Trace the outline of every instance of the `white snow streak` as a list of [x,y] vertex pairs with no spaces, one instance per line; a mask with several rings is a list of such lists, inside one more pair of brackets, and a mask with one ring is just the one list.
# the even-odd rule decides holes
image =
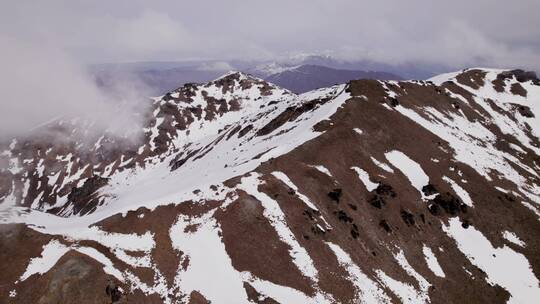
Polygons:
[[357,289],[357,295],[356,299],[361,303],[371,304],[386,303],[391,303],[390,299],[378,285],[378,284],[365,275],[357,265],[353,262],[351,258],[342,248],[335,244],[328,242],[326,243],[334,253],[339,263],[347,272],[350,280]]
[[355,171],[358,175],[360,179],[368,191],[370,192],[377,188],[378,187],[378,183],[375,183],[371,181],[368,173],[364,170],[358,167],[353,166],[353,167],[350,168]]
[[446,176],[443,176],[442,179],[450,184],[452,188],[461,199],[463,203],[470,207],[473,207],[473,203],[471,198],[467,191],[460,186],[454,181]]
[[254,173],[241,179],[241,183],[238,188],[253,196],[258,200],[259,200],[264,208],[264,214],[269,220],[271,224],[275,229],[281,239],[291,247],[289,251],[294,263],[303,274],[314,282],[318,282],[318,273],[311,258],[305,249],[300,245],[286,222],[285,216],[278,203],[266,194],[258,191],[258,186],[261,182],[258,177],[258,174]]
[[310,208],[318,211],[318,209],[310,200],[310,199],[301,193],[299,191],[298,187],[291,181],[287,175],[282,172],[278,171],[273,171],[275,172],[270,173],[275,177],[281,181],[286,185],[295,191],[295,195],[301,200]]
[[423,251],[426,261],[427,264],[431,271],[436,275],[440,277],[445,277],[445,274],[440,265],[436,257],[432,251],[428,246],[424,245],[423,247]]
[[26,269],[19,279],[19,281],[24,281],[29,277],[34,274],[43,274],[50,270],[65,253],[69,251],[69,247],[66,246],[55,240],[51,240],[49,243],[43,246],[43,249],[40,257],[32,258],[29,263]]
[[376,158],[372,157],[371,158],[372,162],[379,167],[385,171],[390,173],[394,173],[394,170],[389,166],[385,163],[378,161]]
[[[170,229],[170,235],[173,247],[178,251],[182,251],[185,255],[183,259],[189,258],[189,264],[186,270],[180,269],[175,279],[175,285],[181,290],[183,294],[189,295],[193,290],[197,290],[213,303],[248,303],[247,296],[243,287],[243,282],[240,273],[233,268],[231,260],[226,251],[225,246],[219,235],[220,229],[214,218],[209,213],[199,218],[195,218],[183,215],[180,215],[177,221]],[[195,225],[196,232],[186,232],[186,228],[190,225]]]
[[498,284],[507,290],[512,295],[507,303],[530,303],[530,299],[540,299],[540,294],[539,281],[535,276],[527,259],[521,254],[514,251],[506,245],[501,248],[495,248],[487,238],[482,233],[471,226],[467,229],[463,228],[458,218],[450,218],[448,226],[443,226],[444,231],[455,240],[460,250],[468,257],[471,262],[485,272],[490,283]]
[[385,156],[392,165],[397,168],[408,178],[414,188],[415,187],[421,194],[423,198],[424,196],[422,190],[423,186],[427,185],[429,182],[429,178],[418,163],[409,158],[409,157],[402,152],[395,150],[385,153]]
[[504,231],[502,237],[503,235],[503,238],[512,243],[521,247],[525,247],[526,245],[515,233],[508,231]]

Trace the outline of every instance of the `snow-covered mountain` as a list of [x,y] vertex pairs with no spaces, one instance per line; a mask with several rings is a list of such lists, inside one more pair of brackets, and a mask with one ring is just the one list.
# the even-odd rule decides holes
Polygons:
[[129,303],[455,303],[533,303],[540,295],[540,156],[540,82],[534,74],[516,70],[470,69],[435,77],[429,81],[399,81],[359,80],[298,95],[255,77],[234,71],[206,84],[188,84],[151,101],[144,126],[138,131],[139,141],[86,132],[88,123],[75,119],[50,122],[39,135],[11,140],[0,145],[0,260],[0,300],[7,303],[104,303],[107,280],[111,279],[124,289],[123,301]]

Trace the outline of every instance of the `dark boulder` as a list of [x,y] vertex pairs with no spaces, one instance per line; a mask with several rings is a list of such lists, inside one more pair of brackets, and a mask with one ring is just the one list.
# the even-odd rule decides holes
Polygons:
[[353,219],[352,218],[348,216],[346,212],[342,210],[340,210],[336,212],[335,213],[340,221],[347,223],[347,222],[352,223],[353,221]]
[[422,187],[422,191],[424,194],[424,195],[428,196],[439,193],[438,192],[438,191],[433,184],[429,183],[428,184]]
[[379,226],[384,229],[387,233],[390,233],[392,230],[386,221],[386,219],[385,221],[384,219],[379,222]]
[[442,210],[447,214],[451,216],[455,216],[461,213],[467,213],[467,207],[460,199],[455,197],[450,193],[448,192],[444,194],[438,194],[431,202],[428,208],[431,214],[436,215],[440,215]]
[[528,106],[520,105],[518,108],[519,113],[523,116],[529,118],[534,118],[535,116],[534,114]]
[[375,193],[382,196],[395,197],[396,197],[396,194],[391,186],[387,184],[385,184],[381,182],[379,184],[375,190]]
[[407,211],[403,210],[401,210],[400,215],[401,213],[401,217],[403,220],[407,225],[407,226],[411,226],[415,225],[415,221],[414,216],[413,214]]
[[386,204],[386,202],[382,196],[375,194],[376,195],[372,195],[368,200],[369,203],[374,207],[380,209]]
[[340,199],[342,195],[342,189],[338,188],[337,188],[327,193],[328,197],[337,203],[339,203]]

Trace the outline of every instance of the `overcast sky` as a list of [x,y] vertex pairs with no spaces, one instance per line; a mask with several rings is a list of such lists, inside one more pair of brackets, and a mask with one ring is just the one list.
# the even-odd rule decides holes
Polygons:
[[389,63],[420,61],[459,66],[468,65],[529,66],[535,69],[540,68],[540,0],[505,1],[501,0],[451,0],[443,1],[395,0],[366,1],[354,0],[288,0],[258,1],[251,0],[213,1],[136,1],[53,1],[5,1],[1,10],[2,34],[18,41],[53,45],[73,56],[80,62],[115,62],[153,60],[179,60],[191,58],[270,58],[300,52],[329,52],[338,57],[349,59],[373,59]]
[[[152,1],[132,0],[84,1],[50,1],[3,1],[0,8],[0,88],[2,95],[0,102],[0,136],[37,124],[59,115],[103,112],[107,98],[83,72],[85,65],[91,63],[147,61],[166,61],[196,59],[273,59],[301,53],[319,53],[330,54],[339,59],[354,60],[371,60],[389,64],[411,63],[435,64],[455,68],[477,66],[540,69],[540,0],[505,1],[501,0],[455,0],[451,1],[389,0],[370,1],[350,0],[277,0],[267,1],[245,0]],[[133,84],[120,84],[137,96],[145,93],[132,91]]]

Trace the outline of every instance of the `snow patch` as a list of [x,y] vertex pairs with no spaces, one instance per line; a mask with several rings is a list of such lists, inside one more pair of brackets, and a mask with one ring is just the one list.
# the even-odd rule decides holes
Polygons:
[[394,173],[394,170],[389,166],[385,163],[378,161],[376,158],[372,157],[371,158],[372,162],[379,167],[385,171],[390,173]]
[[[189,258],[189,263],[186,271],[180,268],[175,279],[175,286],[181,290],[183,294],[188,295],[194,290],[198,291],[211,301],[217,303],[249,303],[243,285],[240,273],[233,268],[231,260],[226,251],[220,236],[220,228],[211,212],[197,218],[181,215],[170,229],[170,236],[173,248],[184,253],[183,259]],[[196,231],[187,233],[186,229],[191,225],[196,225]]]
[[470,207],[473,207],[473,203],[467,191],[460,186],[454,181],[446,176],[443,176],[442,179],[450,184],[452,188],[461,199],[463,203]]
[[428,266],[433,273],[439,277],[445,278],[445,274],[440,265],[437,259],[432,251],[428,246],[424,245],[423,248],[423,252]]
[[424,196],[422,190],[423,186],[427,185],[429,182],[429,178],[423,170],[421,166],[416,162],[403,153],[397,150],[393,150],[393,151],[385,153],[385,156],[392,165],[397,168],[408,178],[412,185],[414,187],[418,190],[423,198]]
[[525,256],[512,250],[512,249],[505,245],[501,248],[495,248],[487,238],[482,233],[471,226],[467,229],[463,228],[458,218],[451,218],[447,226],[443,226],[443,230],[456,241],[459,249],[468,257],[471,262],[485,272],[490,283],[499,285],[506,289],[511,295],[508,303],[529,303],[540,298],[540,292],[539,281],[535,276],[528,261]]
[[238,188],[253,196],[258,200],[259,200],[264,208],[264,214],[266,218],[268,218],[271,224],[275,229],[281,240],[290,246],[289,252],[292,258],[293,262],[303,274],[314,282],[318,282],[318,272],[314,265],[312,260],[305,248],[301,246],[290,229],[285,219],[285,215],[277,202],[263,192],[259,192],[258,187],[261,183],[258,173],[253,173],[248,176],[241,179],[241,183]]
[[521,247],[525,247],[526,245],[515,233],[508,231],[504,231],[502,235],[504,239],[505,239],[510,242]]
[[270,173],[275,177],[281,181],[290,188],[294,190],[295,191],[295,195],[301,200],[310,208],[314,210],[319,210],[310,200],[310,199],[301,193],[299,191],[298,187],[291,181],[287,175],[282,172],[278,171],[273,171],[275,172]]
[[365,186],[368,191],[370,192],[374,190],[378,187],[378,183],[375,183],[371,181],[368,173],[364,170],[358,167],[354,167],[354,166],[350,168],[355,171],[358,175],[360,179]]
[[329,177],[333,177],[330,171],[325,167],[321,165],[314,165],[316,166],[312,166],[312,167],[325,174],[329,176]]
[[65,253],[69,251],[69,247],[66,246],[55,240],[51,240],[49,243],[43,246],[43,249],[40,257],[32,258],[27,266],[25,271],[18,280],[22,282],[34,274],[43,274],[49,271]]

